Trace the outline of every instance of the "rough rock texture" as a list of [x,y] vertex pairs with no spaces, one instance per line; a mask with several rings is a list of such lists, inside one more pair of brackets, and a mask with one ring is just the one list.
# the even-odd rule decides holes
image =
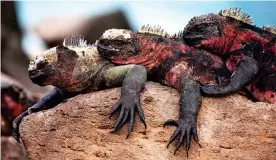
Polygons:
[[[175,127],[162,128],[162,124],[168,119],[178,117],[178,102],[179,94],[173,89],[152,82],[148,82],[141,96],[141,101],[148,126],[147,130],[145,130],[137,115],[134,130],[129,139],[126,139],[127,126],[115,134],[109,133],[114,123],[116,115],[110,120],[108,117],[112,106],[119,98],[120,92],[120,88],[110,89],[94,93],[80,95],[71,99],[55,108],[31,115],[23,120],[20,131],[22,136],[22,139],[30,159],[118,159],[143,159],[148,160],[186,159],[186,153],[183,146],[174,156],[173,153],[176,144],[174,143],[167,149],[166,144]],[[276,104],[254,103],[243,96],[236,94],[222,98],[204,98],[198,119],[198,133],[202,149],[193,140],[189,154],[189,159],[223,159],[254,160],[258,159],[269,160],[275,159],[276,155]]]
[[12,136],[1,136],[1,160],[28,160],[28,158],[27,156],[23,145],[18,143],[17,142]]

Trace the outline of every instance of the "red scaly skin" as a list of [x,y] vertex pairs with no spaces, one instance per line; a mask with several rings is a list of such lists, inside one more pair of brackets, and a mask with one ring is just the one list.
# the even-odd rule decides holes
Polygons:
[[256,81],[253,82],[247,86],[247,89],[253,93],[251,94],[255,96],[254,97],[260,101],[267,102],[276,103],[276,93],[273,91],[268,91],[264,92],[260,91],[257,87],[256,89]]
[[[276,77],[276,43],[276,35],[270,32],[235,19],[230,17],[225,17],[213,14],[209,14],[200,16],[190,21],[186,28],[184,30],[183,39],[186,43],[193,42],[190,46],[206,50],[223,58],[227,68],[232,73],[234,73],[239,62],[245,55],[253,58],[259,63],[259,72],[249,85],[246,88],[252,93],[254,97],[261,101],[265,101],[273,103],[276,103],[276,85],[275,81]],[[202,37],[198,39],[197,37]]]
[[171,46],[173,45],[168,43],[166,44],[156,43],[155,41],[151,41],[148,37],[148,36],[141,35],[139,38],[139,42],[140,52],[136,55],[138,56],[127,56],[129,55],[113,56],[112,58],[112,62],[119,64],[143,64],[147,70],[148,71],[150,71],[153,67],[157,67],[168,57],[172,55],[172,47],[177,47],[174,49],[181,49],[181,51],[185,51],[184,46]]
[[262,47],[264,48],[265,44],[270,42],[269,41],[269,40],[257,34],[257,33],[250,30],[246,31],[247,30],[242,30],[240,31],[236,29],[234,25],[230,24],[225,24],[223,27],[223,31],[221,37],[214,36],[202,41],[197,47],[202,48],[209,48],[213,51],[211,52],[220,55],[224,55],[237,50],[242,49],[243,45],[247,43],[249,43],[249,41],[258,41],[260,42]]
[[[221,37],[212,37],[207,40],[203,40],[199,46],[202,45],[208,46],[208,47],[213,49],[215,54],[226,56],[224,55],[230,54],[226,62],[226,65],[229,71],[233,73],[236,69],[236,66],[243,56],[246,56],[247,54],[246,50],[242,51],[239,55],[231,55],[231,51],[232,52],[242,49],[245,44],[253,42],[258,42],[259,47],[263,51],[257,54],[264,54],[273,53],[269,56],[276,56],[276,45],[271,45],[269,40],[250,30],[242,30],[240,31],[236,29],[234,25],[226,24],[223,28],[223,33]],[[265,86],[274,85],[272,84],[263,83],[262,85],[265,89],[265,91],[261,91],[256,85],[257,82],[262,80],[261,79],[257,79],[252,81],[252,82],[247,88],[254,96],[256,98],[261,101],[267,101],[272,103],[276,103],[276,99],[275,86],[267,87]],[[273,63],[269,65],[275,74],[275,62],[271,62]],[[269,75],[261,75],[264,76],[275,76],[271,71]],[[263,60],[257,60],[260,64],[265,62],[259,62]],[[264,69],[269,71],[269,68]]]
[[[180,80],[182,76],[192,77],[196,80],[202,83],[216,83],[216,78],[215,80],[216,74],[212,71],[219,69],[223,67],[223,63],[220,57],[216,56],[205,51],[195,49],[182,43],[170,39],[159,37],[155,37],[151,35],[141,34],[137,34],[137,39],[136,43],[138,43],[139,51],[135,56],[131,56],[128,54],[115,55],[111,57],[111,61],[117,64],[133,64],[142,65],[146,68],[149,73],[157,74],[158,75],[162,74],[162,76],[157,77],[159,81],[169,86],[171,86],[177,89],[180,89]],[[195,60],[200,58],[203,59],[197,61]]]

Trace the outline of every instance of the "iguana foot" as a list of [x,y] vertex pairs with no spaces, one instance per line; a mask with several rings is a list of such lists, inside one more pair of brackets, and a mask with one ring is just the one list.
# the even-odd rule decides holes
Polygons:
[[182,118],[181,118],[177,121],[173,120],[169,120],[164,123],[163,127],[167,126],[168,125],[176,126],[177,128],[171,136],[167,146],[167,149],[171,143],[179,136],[180,136],[178,143],[174,152],[174,155],[183,143],[184,144],[186,148],[187,154],[188,157],[188,153],[190,146],[190,139],[191,135],[192,135],[197,143],[198,143],[199,140],[198,139],[196,127],[196,118],[191,116],[186,116]]
[[259,65],[257,61],[251,57],[244,56],[237,65],[235,72],[232,74],[227,84],[223,85],[201,85],[201,87],[200,88],[202,93],[206,96],[222,96],[230,94],[238,91],[241,89],[253,80],[258,72],[259,68]]
[[[134,122],[135,110],[137,110],[139,116],[145,127],[146,129],[146,125],[145,118],[143,112],[143,110],[140,104],[140,97],[136,96],[132,96],[131,94],[127,94],[127,95],[121,97],[121,98],[113,107],[110,115],[110,119],[114,113],[120,109],[120,112],[116,122],[114,126],[114,129],[110,132],[112,133],[117,132],[126,122],[129,118],[129,124],[128,133],[126,138],[128,138],[133,128]],[[134,98],[135,97],[137,98]]]
[[26,111],[24,112],[20,115],[14,119],[13,124],[13,130],[12,134],[13,136],[17,141],[17,142],[21,143],[20,140],[19,126],[23,118],[28,115],[28,112]]

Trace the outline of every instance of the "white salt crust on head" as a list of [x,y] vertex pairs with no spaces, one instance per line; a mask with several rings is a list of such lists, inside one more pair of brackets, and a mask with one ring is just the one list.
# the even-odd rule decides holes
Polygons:
[[114,39],[120,36],[123,36],[125,40],[126,39],[130,39],[131,37],[131,31],[123,29],[108,29],[110,30],[106,30],[102,36],[101,39]]

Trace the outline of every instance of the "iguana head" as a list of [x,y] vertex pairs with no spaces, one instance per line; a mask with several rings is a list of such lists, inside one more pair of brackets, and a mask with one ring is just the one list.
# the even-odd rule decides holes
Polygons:
[[199,44],[202,40],[204,40],[208,39],[212,37],[218,36],[221,34],[220,25],[221,21],[223,21],[223,17],[220,16],[216,14],[205,14],[207,15],[203,15],[196,17],[192,18],[188,23],[184,29],[183,33],[182,38],[184,42],[190,45],[195,45]]
[[253,22],[251,16],[247,13],[241,10],[241,8],[235,7],[231,7],[220,11],[219,12],[218,14],[212,14],[212,13],[199,16],[192,18],[188,23],[184,29],[183,33],[182,38],[184,42],[190,45],[196,45],[201,43],[202,41],[207,40],[211,38],[215,38],[220,36],[224,34],[225,35],[231,34],[233,33],[228,33],[234,28],[230,28],[235,25],[240,26],[252,25]]
[[[104,33],[100,38],[97,44],[97,48],[100,54],[104,57],[110,60],[114,63],[119,64],[140,64],[147,61],[154,61],[152,57],[154,55],[158,55],[153,52],[159,52],[158,48],[162,48],[162,44],[171,39],[179,39],[179,33],[174,35],[170,35],[161,28],[161,26],[155,26],[145,25],[136,32],[128,30],[122,29],[110,29],[104,32]],[[161,45],[155,45],[159,43]]]
[[42,86],[48,85],[52,85],[56,87],[63,88],[74,91],[79,90],[83,87],[82,84],[86,82],[88,76],[94,71],[93,69],[97,67],[97,63],[100,56],[99,56],[95,45],[90,46],[86,45],[86,43],[81,37],[77,36],[73,36],[65,39],[63,44],[57,46],[45,51],[34,58],[30,62],[28,70],[30,79],[35,83]]
[[97,48],[101,55],[108,59],[110,59],[113,57],[119,57],[123,55],[127,57],[131,57],[136,54],[135,40],[136,34],[136,33],[129,30],[123,29],[110,29],[106,31],[105,31],[103,35],[100,38],[97,44]]

